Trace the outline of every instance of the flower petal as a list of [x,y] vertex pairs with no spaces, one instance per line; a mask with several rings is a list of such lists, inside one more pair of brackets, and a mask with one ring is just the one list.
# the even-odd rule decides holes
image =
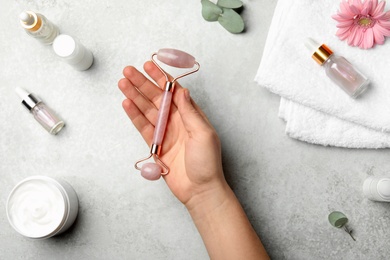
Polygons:
[[372,14],[376,8],[378,4],[378,0],[373,0],[371,1],[372,3],[372,8],[370,13],[372,16]]
[[377,20],[382,20],[380,19],[387,20],[389,19],[384,19],[384,18],[386,15],[386,13],[380,13],[380,14],[376,16],[372,16],[372,19]]
[[341,28],[337,30],[336,35],[337,36],[338,36],[340,40],[344,40],[347,39],[350,34],[350,28]]
[[352,18],[340,13],[332,15],[332,18],[337,21],[339,22],[343,22],[354,19]]
[[342,13],[337,13],[337,14],[330,16],[335,20],[341,22],[341,21],[345,21],[353,19],[353,15],[352,17],[348,15],[346,15]]
[[351,29],[350,27],[347,27],[343,28],[339,28],[336,34],[337,36],[342,35],[346,33],[347,33],[349,34]]
[[377,6],[375,10],[373,11],[372,16],[377,16],[383,12],[385,5],[385,1],[381,1]]
[[353,46],[354,46],[353,44],[357,31],[358,27],[356,26],[355,26],[351,28],[351,31],[349,36],[348,37],[347,41],[348,45]]
[[367,15],[369,12],[368,8],[363,8],[363,10],[361,12],[362,15],[367,16]]
[[363,48],[366,49],[372,48],[374,44],[374,39],[373,32],[372,28],[368,28],[365,32],[363,38]]
[[353,20],[349,20],[349,21],[340,22],[335,26],[338,28],[342,28],[349,27],[353,25]]
[[356,32],[353,43],[354,46],[359,46],[363,40],[364,37],[362,28],[358,27],[356,31]]
[[367,15],[371,13],[372,9],[372,1],[370,0],[366,0],[363,5],[362,15],[363,13],[363,15]]
[[390,36],[390,29],[383,27],[379,22],[377,23],[376,23],[374,27],[375,29],[376,30],[377,30],[382,34],[385,36]]
[[353,14],[357,15],[360,14],[361,11],[355,6],[353,5],[351,5],[349,6]]
[[360,11],[363,9],[363,5],[361,1],[362,0],[354,0],[353,3],[354,6]]
[[383,18],[381,19],[388,20],[390,19],[390,11],[387,11],[384,16],[385,17],[381,17]]
[[378,23],[383,27],[389,30],[390,30],[390,21],[378,20],[377,23]]
[[342,13],[351,17],[352,18],[355,14],[351,11],[349,3],[347,2],[342,1],[340,4],[341,13]]
[[385,39],[384,35],[378,30],[377,31],[376,27],[373,27],[374,41],[375,43],[380,45],[384,43]]

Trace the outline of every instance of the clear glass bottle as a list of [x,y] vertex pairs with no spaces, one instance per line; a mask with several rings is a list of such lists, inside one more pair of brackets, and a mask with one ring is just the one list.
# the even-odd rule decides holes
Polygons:
[[64,127],[65,123],[56,116],[52,110],[48,107],[39,99],[32,94],[28,92],[21,88],[17,88],[16,91],[20,98],[23,100],[22,103],[33,115],[36,120],[51,134],[55,135]]
[[25,30],[27,34],[35,38],[44,44],[48,45],[53,43],[54,39],[58,36],[59,32],[58,27],[48,20],[44,15],[30,11],[24,11],[19,16],[21,25]]
[[349,95],[354,98],[355,98],[362,94],[369,86],[370,82],[366,76],[365,76],[358,70],[348,61],[343,57],[335,55],[331,49],[324,44],[320,45],[312,39],[310,37],[305,44],[308,49],[313,52],[312,58],[319,64],[323,66],[328,77]]

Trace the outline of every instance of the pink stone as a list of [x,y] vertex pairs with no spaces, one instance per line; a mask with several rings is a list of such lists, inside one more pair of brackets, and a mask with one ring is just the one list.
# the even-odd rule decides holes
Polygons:
[[158,180],[161,176],[161,170],[162,170],[160,165],[156,163],[144,163],[141,168],[141,174],[145,179],[150,180]]
[[195,64],[195,58],[191,55],[185,52],[178,50],[174,49],[164,48],[165,49],[160,49],[157,53],[157,59],[166,64],[170,66],[176,67],[179,68],[192,68]]
[[158,118],[155,127],[154,135],[153,140],[153,144],[160,145],[162,144],[162,142],[165,132],[169,114],[171,104],[172,96],[172,92],[165,91],[163,95],[159,110]]

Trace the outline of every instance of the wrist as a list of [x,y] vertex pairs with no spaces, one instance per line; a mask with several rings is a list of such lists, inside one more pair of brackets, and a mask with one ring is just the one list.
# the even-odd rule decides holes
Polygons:
[[195,222],[200,221],[211,214],[217,210],[219,210],[226,205],[230,201],[236,197],[233,192],[227,183],[225,179],[213,182],[208,185],[209,187],[191,198],[185,205],[188,211]]

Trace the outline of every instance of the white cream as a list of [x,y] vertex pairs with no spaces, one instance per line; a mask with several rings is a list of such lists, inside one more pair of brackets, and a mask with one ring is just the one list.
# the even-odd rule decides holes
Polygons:
[[[27,237],[34,238],[48,238],[61,232],[72,224],[76,216],[78,209],[78,203],[77,196],[72,188],[66,183],[66,189],[56,180],[43,176],[34,176],[26,179],[16,185],[9,196],[7,204],[7,213],[9,221],[16,231]],[[71,197],[77,200],[72,199],[72,203],[77,205],[71,207],[67,192],[69,188],[72,193]],[[74,212],[70,214],[69,210]],[[68,223],[70,220],[72,223]]]

